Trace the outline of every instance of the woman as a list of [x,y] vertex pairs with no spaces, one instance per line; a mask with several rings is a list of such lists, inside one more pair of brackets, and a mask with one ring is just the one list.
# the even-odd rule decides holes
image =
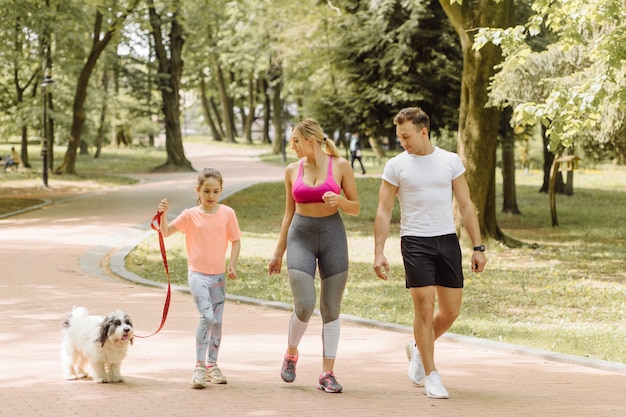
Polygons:
[[292,148],[300,159],[287,167],[285,171],[286,205],[277,246],[268,268],[269,275],[280,274],[283,254],[287,251],[287,261],[288,275],[294,299],[294,310],[289,323],[288,344],[281,372],[282,379],[289,383],[295,381],[295,370],[298,357],[298,347],[316,305],[316,294],[314,280],[318,264],[321,281],[320,308],[323,324],[323,360],[322,373],[319,378],[318,389],[336,394],[342,391],[342,386],[338,384],[333,372],[340,332],[339,317],[342,298],[348,275],[347,239],[339,209],[350,215],[358,215],[360,208],[353,171],[348,161],[340,157],[333,141],[326,138],[319,123],[312,119],[304,119],[293,128],[291,138]]

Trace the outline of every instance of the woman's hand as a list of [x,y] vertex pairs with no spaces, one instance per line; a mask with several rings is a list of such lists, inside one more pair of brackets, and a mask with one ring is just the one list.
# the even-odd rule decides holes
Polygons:
[[329,191],[327,191],[322,197],[326,205],[330,206],[331,207],[337,207],[339,203],[339,198],[341,198],[341,196],[333,192]]
[[282,259],[276,258],[278,257],[273,257],[268,267],[268,273],[270,276],[278,274],[281,272],[282,263]]

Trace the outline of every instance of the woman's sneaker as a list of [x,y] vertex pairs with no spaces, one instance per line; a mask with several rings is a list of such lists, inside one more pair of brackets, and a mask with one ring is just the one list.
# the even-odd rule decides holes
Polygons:
[[214,366],[207,368],[206,379],[207,382],[210,382],[216,384],[227,384],[227,380],[226,378],[216,364]]
[[405,347],[406,355],[409,360],[408,375],[409,379],[414,385],[421,386],[424,384],[425,377],[425,371],[417,348],[414,342],[408,341]]
[[205,383],[207,371],[205,367],[196,367],[194,370],[191,382],[192,387],[195,388],[200,389],[205,388],[206,383]]
[[341,385],[337,382],[333,372],[331,370],[320,375],[318,384],[317,388],[320,390],[331,393],[341,393],[343,389]]
[[298,354],[295,355],[285,354],[283,363],[281,371],[281,376],[283,380],[288,383],[292,383],[295,379],[296,375],[296,366],[298,359]]

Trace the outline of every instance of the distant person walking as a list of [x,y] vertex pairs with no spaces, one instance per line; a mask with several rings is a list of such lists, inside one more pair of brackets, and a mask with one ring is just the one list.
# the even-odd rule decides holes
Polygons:
[[[222,335],[222,321],[225,298],[225,272],[230,280],[236,278],[236,265],[240,251],[240,231],[236,214],[232,208],[218,203],[223,189],[223,180],[220,172],[212,168],[205,168],[198,176],[196,191],[198,195],[198,206],[186,209],[169,225],[166,216],[170,204],[165,198],[158,205],[158,211],[162,213],[160,227],[163,236],[167,237],[179,231],[185,234],[188,260],[188,278],[189,286],[200,316],[196,332],[196,363],[191,382],[193,388],[205,388],[205,381],[218,384],[226,384],[227,380],[217,365],[217,361]],[[230,259],[226,268],[226,252],[231,241]]]
[[6,172],[7,168],[12,168],[15,170],[21,166],[22,162],[21,163],[21,158],[19,154],[15,149],[16,148],[12,147],[9,155],[4,162],[4,172]]
[[281,272],[283,254],[287,251],[286,257],[289,279],[294,300],[294,309],[289,324],[286,350],[280,375],[284,381],[290,383],[295,380],[298,357],[298,347],[308,325],[316,304],[316,290],[314,280],[318,267],[321,280],[320,305],[322,320],[323,364],[317,387],[325,392],[334,393],[342,392],[343,388],[337,381],[333,371],[340,335],[340,325],[339,318],[342,299],[348,275],[349,262],[346,233],[339,209],[350,215],[358,215],[360,208],[354,174],[346,159],[340,157],[332,140],[325,138],[320,124],[312,119],[305,119],[296,125],[292,131],[291,144],[299,160],[289,165],[285,171],[286,204],[277,245],[268,267],[268,274],[273,275]]
[[362,170],[362,174],[365,175],[366,171],[362,162],[362,153],[360,144],[360,140],[358,132],[352,132],[350,139],[350,145],[349,143],[351,158],[351,166],[354,170],[354,160],[358,160]]
[[[400,111],[394,119],[397,137],[405,151],[389,160],[384,167],[375,224],[375,246],[374,271],[379,278],[386,280],[389,268],[388,262],[384,254],[384,247],[388,234],[392,211],[396,197],[400,201],[401,221],[401,250],[405,271],[406,287],[410,289],[414,308],[414,342],[407,342],[406,349],[410,364],[408,371],[410,381],[419,386],[424,385],[424,393],[430,398],[448,398],[449,395],[434,364],[434,341],[450,328],[460,312],[463,286],[462,256],[454,222],[452,194],[456,200],[464,226],[473,244],[471,267],[473,272],[482,272],[486,262],[476,210],[471,200],[469,188],[464,175],[465,169],[457,154],[440,149],[430,142],[430,124],[428,115],[419,108],[407,108]],[[435,312],[435,297],[438,308]]]

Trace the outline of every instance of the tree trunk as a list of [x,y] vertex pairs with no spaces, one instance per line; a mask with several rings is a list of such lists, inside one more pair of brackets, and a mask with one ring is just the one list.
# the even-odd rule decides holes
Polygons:
[[115,137],[117,146],[119,147],[121,146],[130,147],[129,135],[127,135],[128,128],[125,124],[121,124],[117,126],[116,125]]
[[213,115],[215,116],[215,125],[218,130],[219,135],[216,139],[216,140],[221,141],[223,141],[226,135],[225,131],[224,131],[222,119],[220,115],[221,113],[218,107],[213,98],[209,98],[210,109],[213,111]]
[[[371,148],[374,152],[376,156],[377,160],[379,164],[381,163],[382,159],[386,157],[386,153],[379,138],[376,138],[370,135],[368,135],[368,142]],[[348,146],[345,147],[348,148]]]
[[[24,87],[21,87],[19,74],[20,70],[20,65],[16,60],[13,64],[13,75],[16,92],[16,104],[18,108],[22,106],[24,94],[25,91],[38,77],[39,70],[34,71],[29,80]],[[20,156],[22,164],[25,168],[31,168],[28,151],[28,129],[26,124],[21,125],[21,139]],[[19,23],[15,25],[15,36],[14,40],[15,50],[15,56],[21,56],[23,48],[20,38],[21,26]],[[35,97],[38,91],[36,87],[33,90],[33,97]]]
[[473,51],[467,51],[464,65],[462,87],[457,151],[466,168],[466,176],[472,198],[477,210],[481,233],[486,238],[499,238],[496,228],[495,175],[497,140],[497,135],[500,119],[500,111],[494,108],[484,109],[487,98],[487,86],[495,61],[491,61],[491,65],[486,65],[484,61],[489,61],[488,57],[484,56]]
[[104,98],[101,107],[99,124],[96,137],[96,150],[94,155],[94,159],[99,158],[101,154],[101,150],[105,139],[105,124],[107,111],[108,97],[108,89],[109,79],[105,70],[102,77],[102,86],[104,93]]
[[[570,196],[574,195],[574,172],[573,167],[572,169],[567,171],[566,174],[566,180],[564,186],[563,193],[568,196]],[[567,155],[575,155],[573,146],[568,149]]]
[[213,139],[217,141],[221,140],[221,136],[213,119],[211,115],[211,111],[208,99],[206,93],[206,84],[203,76],[201,74],[200,79],[200,85],[199,85],[201,96],[201,102],[204,115],[206,121],[212,133]]
[[248,81],[248,95],[246,101],[248,112],[241,114],[245,114],[245,117],[243,125],[243,135],[247,143],[253,143],[252,136],[252,125],[255,118],[254,93],[254,81],[251,76]]
[[574,195],[574,184],[573,186],[574,180],[574,172],[573,170],[569,170],[566,174],[566,179],[564,187],[564,194],[568,196],[570,196]]
[[516,195],[516,186],[515,175],[516,169],[515,146],[515,136],[512,129],[509,124],[510,117],[512,112],[510,107],[504,110],[500,131],[502,139],[501,147],[502,163],[503,201],[502,213],[521,214],[517,204]]
[[27,168],[31,168],[28,155],[28,131],[27,126],[23,125],[21,128],[21,143],[20,156],[22,163],[23,167]]
[[283,154],[284,156],[285,149],[283,124],[281,88],[282,87],[279,82],[274,88],[274,93],[271,97],[272,109],[272,124],[274,129],[274,133],[272,151],[273,155]]
[[170,22],[169,42],[167,46],[162,35],[163,31],[161,17],[157,14],[153,1],[149,1],[149,8],[150,22],[152,29],[152,35],[155,41],[155,52],[159,69],[159,87],[162,97],[162,108],[165,121],[166,147],[167,159],[165,163],[154,170],[164,171],[177,170],[194,171],[191,162],[186,158],[183,147],[180,120],[180,82],[183,68],[182,53],[184,43],[183,28],[179,20],[178,9],[168,15],[166,20]]
[[73,117],[67,149],[62,164],[54,172],[58,174],[76,174],[75,168],[77,151],[80,144],[82,131],[85,123],[86,117],[84,105],[87,95],[87,87],[92,73],[100,56],[120,26],[136,6],[138,0],[134,0],[129,3],[126,9],[116,13],[116,19],[109,24],[109,28],[102,36],[103,15],[97,10],[94,25],[92,47],[86,62],[80,72],[75,93],[73,105]]
[[220,66],[216,65],[215,71],[216,75],[216,80],[220,96],[220,100],[222,113],[222,117],[224,124],[225,130],[226,128],[224,139],[227,142],[235,142],[234,135],[231,107],[230,104],[230,99],[227,92],[224,78],[222,70]]
[[261,87],[263,91],[264,100],[263,109],[264,107],[263,117],[263,121],[262,144],[269,144],[271,143],[269,135],[269,129],[271,113],[271,104],[269,95],[267,94],[268,88],[268,84],[266,79],[262,79],[261,83]]
[[484,108],[487,102],[489,81],[495,71],[494,66],[502,60],[500,48],[490,44],[477,51],[473,50],[473,36],[477,27],[507,27],[513,22],[513,0],[506,0],[496,3],[491,0],[464,1],[462,5],[450,3],[450,0],[439,0],[460,39],[464,62],[461,85],[461,96],[457,150],[466,168],[466,175],[472,198],[477,210],[481,233],[485,239],[494,238],[499,240],[502,236],[496,221],[496,200],[495,177],[497,138],[500,121],[500,111],[492,108]]
[[549,193],[552,179],[554,182],[553,186],[555,193],[560,194],[564,192],[564,183],[561,171],[556,171],[553,179],[551,176],[551,171],[553,162],[555,158],[555,154],[548,149],[549,139],[545,133],[546,129],[542,125],[543,154],[544,158],[543,171],[543,181],[542,186],[539,191],[541,193]]
[[73,117],[67,149],[62,164],[55,171],[56,174],[76,174],[75,168],[77,152],[80,144],[82,131],[85,123],[86,117],[84,105],[87,95],[87,91],[89,80],[99,57],[112,37],[112,31],[107,32],[100,40],[100,29],[102,22],[102,15],[97,11],[94,27],[93,42],[92,48],[86,61],[79,75],[76,88],[73,105]]

